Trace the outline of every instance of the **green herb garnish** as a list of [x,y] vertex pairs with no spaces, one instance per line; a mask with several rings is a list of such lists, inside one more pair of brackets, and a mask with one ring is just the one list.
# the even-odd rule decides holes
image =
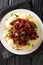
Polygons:
[[34,24],[34,28],[38,29],[36,28],[38,28],[36,24]]
[[32,43],[32,48],[34,46]]
[[8,37],[8,34],[6,34],[6,37]]
[[14,38],[13,42],[14,40],[14,45],[16,41]]
[[30,46],[30,43],[27,44]]
[[13,13],[12,12],[11,16],[15,16],[18,17],[18,15]]
[[10,15],[13,16],[13,13]]
[[19,15],[15,14],[16,17],[19,17],[17,16]]
[[28,42],[27,43],[30,47],[30,42]]

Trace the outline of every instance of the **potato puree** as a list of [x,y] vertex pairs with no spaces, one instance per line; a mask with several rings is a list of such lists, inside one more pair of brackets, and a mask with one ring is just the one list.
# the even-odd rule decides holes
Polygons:
[[[30,50],[33,46],[34,48],[34,44],[35,45],[39,42],[40,38],[39,32],[39,28],[38,25],[37,20],[30,15],[26,14],[25,15],[23,14],[19,14],[11,13],[11,14],[8,19],[7,17],[5,20],[4,32],[4,36],[5,40],[9,43],[7,44],[10,45],[13,49],[22,50]],[[7,31],[11,28],[10,24],[11,22],[16,20],[17,19],[19,18],[24,18],[22,19],[28,20],[35,23],[36,24],[38,28],[36,29],[37,31],[37,35],[38,33],[39,38],[38,38],[34,40],[29,40],[27,43],[29,44],[25,45],[19,45],[14,43],[13,39],[10,39],[8,36],[9,32]]]

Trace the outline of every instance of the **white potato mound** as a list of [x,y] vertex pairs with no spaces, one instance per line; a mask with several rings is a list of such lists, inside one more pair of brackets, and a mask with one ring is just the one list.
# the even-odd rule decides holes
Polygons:
[[[22,50],[30,50],[32,48],[32,44],[33,46],[39,42],[40,36],[38,39],[31,41],[32,40],[29,41],[30,45],[23,46],[17,45],[14,43],[13,39],[9,39],[6,35],[9,33],[8,30],[11,26],[10,27],[10,23],[18,18],[22,18],[27,19],[30,21],[35,22],[33,23],[37,24],[38,27],[37,20],[35,19],[30,15],[24,14],[26,15],[20,14],[19,15],[17,18],[14,14],[9,18],[8,17],[8,21],[7,19],[5,24],[4,31],[4,37],[7,41],[9,46],[10,45],[13,49]],[[39,26],[37,32],[39,36]]]

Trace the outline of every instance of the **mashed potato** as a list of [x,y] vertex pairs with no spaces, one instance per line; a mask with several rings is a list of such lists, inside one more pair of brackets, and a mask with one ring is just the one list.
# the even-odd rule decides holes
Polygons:
[[[39,42],[40,37],[39,35],[39,38],[35,39],[37,40],[30,40],[28,41],[28,45],[23,45],[25,46],[18,45],[14,43],[14,39],[10,39],[8,36],[9,32],[9,28],[11,27],[10,22],[11,24],[13,20],[14,21],[18,18],[22,18],[33,22],[38,26],[37,21],[37,20],[32,17],[31,15],[25,14],[26,15],[21,14],[17,15],[16,13],[16,15],[14,14],[10,17],[9,17],[5,24],[4,31],[4,38],[8,41],[8,45],[10,45],[13,49],[22,50],[29,50],[35,45]],[[38,36],[39,34],[39,27],[38,27],[37,32]]]

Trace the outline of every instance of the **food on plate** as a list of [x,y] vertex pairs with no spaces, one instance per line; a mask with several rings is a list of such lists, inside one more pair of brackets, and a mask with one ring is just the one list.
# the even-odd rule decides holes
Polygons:
[[40,40],[39,32],[39,28],[37,22],[37,20],[30,15],[27,14],[27,15],[20,14],[22,15],[18,14],[20,15],[16,14],[11,14],[11,16],[6,20],[4,28],[4,37],[7,42],[9,42],[6,44],[9,44],[13,49],[20,50],[30,50],[37,42],[38,44],[39,38]]

